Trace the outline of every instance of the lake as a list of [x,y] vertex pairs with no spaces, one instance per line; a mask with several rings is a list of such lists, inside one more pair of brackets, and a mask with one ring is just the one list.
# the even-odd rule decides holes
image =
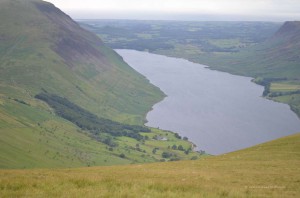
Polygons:
[[296,115],[290,109],[288,105],[274,102],[261,97],[264,88],[251,82],[251,78],[233,75],[226,73],[208,69],[203,65],[193,63],[183,59],[174,58],[131,50],[116,50],[130,66],[143,75],[153,84],[160,88],[167,96],[163,101],[154,105],[152,110],[147,115],[147,126],[173,131],[179,133],[182,137],[186,136],[191,141],[197,145],[197,150],[204,150],[208,153],[216,155],[234,151],[295,133],[300,132],[300,121]]

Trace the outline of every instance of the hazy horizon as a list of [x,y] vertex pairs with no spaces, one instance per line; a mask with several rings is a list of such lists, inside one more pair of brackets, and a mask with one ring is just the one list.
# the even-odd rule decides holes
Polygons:
[[236,0],[227,1],[225,0],[146,0],[112,0],[108,1],[100,0],[101,1],[91,0],[80,1],[78,0],[45,0],[52,3],[75,19],[118,19],[141,20],[171,20],[194,21],[277,21],[279,22],[300,20],[300,1],[296,0],[242,0],[244,1]]

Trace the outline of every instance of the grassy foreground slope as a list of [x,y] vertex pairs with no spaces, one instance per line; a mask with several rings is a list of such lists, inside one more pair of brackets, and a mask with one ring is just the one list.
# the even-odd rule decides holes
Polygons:
[[220,156],[212,157],[194,161],[186,161],[150,164],[72,169],[42,170],[0,170],[0,194],[4,197],[17,197],[21,196],[36,197],[153,197],[287,197],[300,197],[300,133],[297,134],[239,151]]
[[[40,0],[0,0],[0,144],[0,168],[33,168],[74,167],[152,162],[163,160],[191,159],[196,153],[190,151],[191,144],[176,137],[174,133],[161,131],[154,129],[149,133],[135,132],[134,136],[139,138],[130,138],[133,134],[128,124],[141,126],[144,122],[145,115],[153,105],[165,96],[158,88],[150,84],[148,80],[139,74],[126,64],[119,55],[109,48],[94,34],[83,29],[67,15],[51,4]],[[35,97],[40,93],[63,99],[70,108],[61,105],[56,110],[49,104]],[[96,126],[91,123],[96,120],[101,120],[111,125],[107,128]],[[182,150],[171,150],[172,145],[183,146]],[[112,135],[114,126],[118,128],[118,135]],[[164,152],[173,154],[167,158],[161,157]],[[64,116],[70,119],[63,119],[60,112],[65,109]],[[160,141],[159,136],[166,137],[168,141]]]

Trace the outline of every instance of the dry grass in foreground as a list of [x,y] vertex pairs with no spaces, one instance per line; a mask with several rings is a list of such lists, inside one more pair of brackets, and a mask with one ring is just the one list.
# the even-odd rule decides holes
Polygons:
[[221,156],[213,157],[195,161],[188,161],[161,163],[157,163],[142,165],[133,165],[104,167],[82,168],[78,169],[10,170],[0,170],[0,197],[7,197],[106,197],[189,197],[187,198],[196,197],[300,197],[300,134],[296,134],[291,136],[260,145],[251,148]]

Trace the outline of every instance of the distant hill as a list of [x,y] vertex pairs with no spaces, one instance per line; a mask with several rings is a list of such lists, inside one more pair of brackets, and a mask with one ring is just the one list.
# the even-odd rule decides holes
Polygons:
[[[44,1],[36,0],[0,0],[0,146],[0,168],[67,167],[71,167],[152,162],[163,160],[170,160],[189,159],[198,154],[191,151],[191,143],[180,139],[178,135],[172,133],[144,127],[145,116],[154,104],[162,99],[164,95],[158,88],[150,84],[148,80],[127,65],[119,55],[109,48],[94,34],[83,29],[68,16],[53,5]],[[169,149],[173,144],[184,146],[182,150],[173,150]],[[168,142],[158,141],[157,136],[168,136]],[[163,152],[168,152],[168,158],[161,157]]]
[[[291,22],[285,22],[279,30],[269,39],[265,42],[265,45],[269,45],[272,47],[266,48],[268,51],[267,55],[270,55],[275,61],[278,60],[285,61],[290,64],[296,64],[295,67],[298,64],[297,70],[292,70],[296,72],[294,77],[296,78],[300,76],[300,67],[299,63],[300,59],[300,21],[293,21]],[[289,76],[286,77],[289,78]]]
[[197,58],[193,59],[193,61],[201,62],[215,69],[221,70],[240,75],[255,77],[270,78],[286,78],[292,80],[299,79],[300,73],[300,67],[299,63],[300,59],[300,35],[299,37],[300,22],[294,21],[296,22],[285,22],[276,33],[264,41],[253,46],[242,49],[240,52],[225,55],[211,54],[204,54]]
[[286,137],[239,151],[219,156],[206,158],[201,160],[134,165],[72,169],[40,170],[0,170],[0,194],[5,197],[12,197],[28,195],[32,197],[96,197],[100,195],[104,197],[170,197],[174,198],[191,197],[195,198],[202,197],[253,197],[292,198],[300,196],[300,190],[299,185],[300,177],[299,172],[300,154],[300,134],[296,134],[291,136]]
[[285,37],[289,39],[291,40],[289,41],[297,41],[300,37],[299,32],[300,34],[300,21],[286,21],[281,27],[275,34],[271,39],[282,39],[280,38]]

